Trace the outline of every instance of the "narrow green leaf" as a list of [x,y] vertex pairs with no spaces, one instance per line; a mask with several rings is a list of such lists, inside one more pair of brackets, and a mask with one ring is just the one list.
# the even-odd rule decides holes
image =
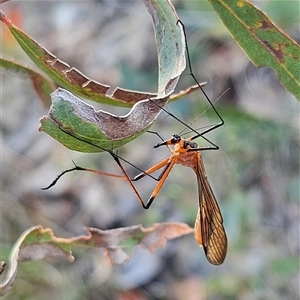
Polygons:
[[152,17],[157,45],[158,53],[159,72],[158,89],[158,97],[164,96],[173,92],[180,76],[186,66],[185,55],[185,43],[184,36],[179,28],[180,24],[177,25],[178,17],[173,6],[169,0],[143,0],[149,12]]
[[[127,90],[120,88],[116,88],[111,95],[107,95],[110,86],[99,83],[89,78],[76,69],[72,67],[52,54],[35,40],[18,28],[5,15],[0,9],[0,20],[7,25],[8,28],[19,44],[32,61],[43,71],[58,84],[77,95],[97,102],[116,106],[131,107],[138,101],[157,96],[151,93]],[[171,90],[173,91],[177,83],[179,73],[181,73],[185,67],[184,45],[184,41],[179,28],[174,28],[178,17],[170,7],[170,3],[164,0],[154,1],[144,0],[153,19],[156,36],[160,38],[157,40],[159,56],[159,90],[160,96],[165,96]]]
[[76,69],[70,66],[52,54],[27,34],[18,28],[5,16],[4,12],[0,10],[0,19],[8,28],[18,43],[32,61],[54,81],[59,85],[69,90],[78,95],[100,103],[117,106],[132,107],[137,102],[143,99],[156,96],[155,94],[133,91],[117,88],[116,89],[111,96],[106,94],[110,87],[92,80]]
[[222,21],[253,63],[258,67],[267,66],[273,69],[276,73],[283,86],[300,100],[300,50],[299,45],[277,27],[264,13],[249,2],[245,0],[208,0]]
[[51,103],[51,99],[50,94],[54,91],[56,87],[52,80],[47,77],[41,73],[25,65],[24,63],[9,59],[8,58],[0,57],[0,67],[8,71],[12,71],[16,73],[24,75],[29,78],[32,82],[34,88],[42,102],[45,107],[49,107]]

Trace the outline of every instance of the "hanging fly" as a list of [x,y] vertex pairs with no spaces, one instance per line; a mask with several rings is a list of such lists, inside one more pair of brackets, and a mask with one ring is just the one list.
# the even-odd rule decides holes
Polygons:
[[[113,174],[78,166],[74,163],[74,167],[63,172],[47,187],[44,190],[48,189],[55,185],[60,178],[65,174],[76,170],[83,171],[87,171],[102,175],[120,179],[127,180],[143,208],[148,209],[151,205],[161,189],[175,164],[179,164],[192,169],[196,175],[198,188],[198,196],[199,206],[194,229],[194,235],[199,245],[203,246],[205,254],[209,262],[216,265],[223,263],[226,256],[227,248],[227,238],[223,224],[223,220],[221,212],[213,192],[206,175],[201,155],[201,151],[208,150],[217,150],[219,147],[206,138],[205,134],[223,125],[224,121],[203,89],[195,77],[192,71],[189,53],[186,39],[185,38],[188,66],[189,64],[190,74],[204,94],[211,107],[219,118],[220,122],[207,128],[201,132],[198,132],[162,107],[160,108],[184,125],[195,134],[191,137],[186,139],[177,134],[173,134],[171,138],[156,144],[153,148],[158,148],[162,146],[167,146],[170,151],[171,155],[145,171],[138,168],[112,151],[105,149],[83,140],[62,129],[61,130],[77,139],[97,147],[110,153],[122,171],[123,175]],[[141,179],[146,176],[149,176],[158,181],[152,193],[147,202],[144,202],[133,183]],[[130,178],[123,167],[121,161],[125,162],[142,172],[133,178]],[[211,144],[207,147],[200,147],[194,140],[198,138],[202,138]],[[156,178],[150,174],[162,169],[160,175]],[[184,24],[179,20],[182,26],[184,31]]]

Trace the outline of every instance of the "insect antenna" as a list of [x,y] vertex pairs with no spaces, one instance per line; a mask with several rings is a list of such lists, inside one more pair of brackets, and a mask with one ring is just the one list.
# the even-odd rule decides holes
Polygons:
[[155,134],[156,135],[163,141],[165,140],[159,133],[155,131],[147,130],[147,133]]
[[[206,113],[209,109],[210,108],[206,108],[205,110],[192,121],[187,125],[191,126]],[[183,135],[187,135],[192,133],[194,131],[185,131],[189,128],[187,127],[178,133],[178,134],[182,136]],[[214,102],[214,104],[220,100],[224,95],[224,94],[230,90],[230,88],[227,88]],[[203,129],[207,127],[208,128],[211,126],[209,125],[199,128],[194,129],[197,131],[201,129],[203,130]]]

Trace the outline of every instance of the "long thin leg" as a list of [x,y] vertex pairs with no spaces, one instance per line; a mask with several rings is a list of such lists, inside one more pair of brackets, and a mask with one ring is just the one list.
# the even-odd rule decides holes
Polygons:
[[[200,137],[204,139],[213,146],[209,147],[202,147],[195,149],[191,149],[188,151],[195,151],[202,150],[200,151],[207,150],[218,150],[219,148],[219,146],[212,142],[207,138],[204,136],[202,136]],[[191,137],[190,140],[193,140],[199,137],[198,135]]]
[[[127,160],[121,157],[112,151],[113,150],[106,149],[103,147],[94,144],[89,141],[83,139],[77,136],[72,135],[71,133],[59,127],[61,131],[78,140],[83,142],[100,149],[101,150],[109,153],[115,159],[116,156],[118,159],[123,161],[129,165],[133,167],[139,171],[143,173],[145,173],[146,176],[148,176],[157,181],[157,178],[156,178],[150,174],[148,174],[144,171],[133,164],[131,163]],[[75,168],[68,170],[68,172],[70,172],[74,169],[75,170],[80,170]],[[90,172],[93,172],[93,170],[90,170]],[[101,172],[100,170],[100,172],[99,175]],[[110,176],[110,175],[106,175],[109,176]],[[107,174],[109,174],[108,172]],[[112,175],[114,174],[110,174]],[[76,164],[75,165],[76,167]],[[111,176],[112,177],[114,176]]]
[[[196,83],[203,93],[208,102],[220,120],[220,122],[216,124],[209,127],[201,132],[196,131],[196,130],[165,109],[164,107],[160,106],[154,101],[152,102],[161,108],[164,111],[179,122],[181,123],[193,132],[196,134],[194,136],[189,139],[193,140],[200,137],[204,139],[213,146],[211,147],[206,147],[200,150],[217,150],[220,148],[204,136],[207,133],[225,124],[223,119],[216,109],[214,105],[211,101],[202,87],[197,80],[194,74],[192,69],[190,57],[187,40],[186,37],[185,27],[181,20],[178,20],[177,23],[181,25],[184,33],[187,58],[190,74]],[[161,138],[159,134],[158,136]]]
[[186,36],[185,26],[181,20],[179,20],[178,19],[177,24],[180,23],[182,27],[184,34],[185,38],[185,42],[187,57],[188,65],[190,70],[190,74],[203,93],[205,97],[209,103],[220,120],[220,122],[214,125],[213,125],[200,133],[196,132],[194,129],[189,126],[187,127],[196,133],[196,135],[192,137],[191,141],[192,140],[202,136],[207,133],[223,125],[224,123],[224,121],[220,114],[218,112],[213,104],[197,80],[192,70],[192,69],[189,52],[188,45],[187,41]]
[[40,189],[45,190],[49,189],[54,186],[63,175],[70,172],[75,171],[85,171],[95,173],[98,175],[102,175],[106,176],[111,177],[122,179],[126,179],[127,178],[123,175],[112,174],[110,173],[104,172],[97,170],[85,168],[79,167],[81,166],[76,165],[74,161],[72,161],[74,165],[74,167],[70,169],[68,169],[64,171],[56,177],[54,181],[48,186]]
[[[83,168],[75,164],[74,160],[73,162],[76,167],[66,170],[59,175],[57,177],[48,187],[41,189],[46,190],[54,186],[61,177],[65,174],[69,172],[76,171],[85,171],[94,173],[98,175],[102,175],[120,179],[127,180],[135,194],[138,200],[144,209],[148,209],[151,205],[156,196],[161,188],[174,164],[174,161],[169,162],[169,158],[164,159],[164,160],[145,171],[139,174],[133,178],[129,178],[128,174],[126,172],[121,163],[118,154],[117,156],[113,151],[109,152],[120,168],[124,175],[120,175],[108,173],[93,169]],[[143,200],[133,184],[133,181],[137,181],[142,178],[162,168],[164,167],[163,171],[162,171],[157,180],[158,182],[153,192],[148,200],[145,205]]]
[[162,175],[159,182],[157,184],[148,201],[147,200],[146,208],[149,208],[153,202],[158,193],[161,189],[167,178],[175,163],[175,160],[171,160],[171,161],[164,170],[161,175]]
[[[171,159],[167,158],[165,159],[161,162],[150,168],[144,172],[136,176],[135,178],[131,179],[128,176],[117,156],[113,156],[113,157],[121,169],[133,190],[136,196],[144,209],[148,209],[150,207],[158,193],[161,188],[174,165],[175,161],[175,160],[168,161]],[[150,174],[162,168],[165,167],[159,176],[158,182],[155,188],[147,202],[145,204],[135,187],[132,182],[140,179],[147,175],[144,174]]]
[[167,169],[169,165],[168,160],[169,162],[169,158],[167,158],[162,161],[158,163],[152,167],[148,169],[144,172],[141,173],[137,175],[133,178],[132,177],[131,181],[137,181],[142,178],[166,166],[164,170],[161,173],[157,179],[157,181],[160,181],[161,177],[162,177],[164,172],[165,172],[165,169]]

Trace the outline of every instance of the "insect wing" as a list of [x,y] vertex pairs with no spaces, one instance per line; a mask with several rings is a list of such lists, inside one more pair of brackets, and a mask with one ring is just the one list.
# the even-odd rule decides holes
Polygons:
[[223,219],[219,207],[205,173],[204,167],[201,158],[200,153],[198,162],[194,170],[197,176],[197,180],[199,192],[199,207],[194,229],[194,235],[198,243],[203,246],[207,258],[210,263],[217,265],[222,263],[225,258],[227,250],[227,238],[223,224]]

